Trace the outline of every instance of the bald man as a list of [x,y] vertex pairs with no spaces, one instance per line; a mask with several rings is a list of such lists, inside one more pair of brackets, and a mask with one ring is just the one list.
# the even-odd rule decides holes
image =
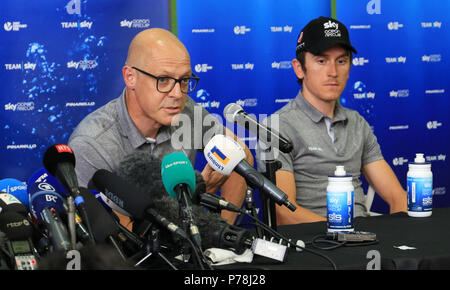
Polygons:
[[[238,139],[219,122],[200,122],[196,120],[195,124],[212,124],[199,127],[194,125],[194,118],[213,118],[206,110],[192,100],[187,94],[194,90],[199,79],[192,73],[189,53],[175,35],[165,29],[153,28],[138,33],[130,43],[126,63],[122,70],[125,87],[121,95],[85,117],[70,136],[68,145],[73,149],[76,159],[76,171],[80,186],[85,187],[96,171],[102,168],[116,173],[123,158],[137,150],[148,152],[161,159],[166,155],[175,152],[184,152],[194,166],[197,151],[203,149],[209,140],[202,138],[209,132],[223,133]],[[225,177],[214,170],[207,164],[203,170],[202,175],[207,185],[207,193],[215,193],[221,188],[221,195],[228,201],[240,206],[244,199],[247,186],[244,179],[235,173]],[[189,128],[191,137],[179,144],[173,134],[180,131],[179,118],[191,121],[191,125],[183,128]],[[223,211],[222,215],[230,224],[234,223],[237,214]],[[238,140],[245,149],[248,163],[253,164],[253,158],[248,148]],[[116,212],[122,223],[130,229],[129,219]],[[199,149],[198,139],[203,141]]]

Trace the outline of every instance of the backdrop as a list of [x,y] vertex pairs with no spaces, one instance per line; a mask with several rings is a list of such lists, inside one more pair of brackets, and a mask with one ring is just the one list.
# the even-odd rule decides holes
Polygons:
[[[38,169],[42,167],[42,156],[46,149],[54,143],[66,143],[72,131],[84,116],[120,94],[124,85],[121,74],[129,42],[136,33],[149,27],[160,27],[173,30],[185,44],[191,55],[192,69],[201,79],[197,89],[191,97],[211,112],[221,117],[224,107],[234,101],[261,120],[283,106],[295,96],[299,88],[291,66],[299,30],[311,19],[320,16],[335,16],[349,28],[351,40],[358,52],[354,59],[348,84],[341,98],[343,105],[359,111],[371,124],[381,146],[386,160],[393,168],[404,188],[406,184],[407,163],[413,161],[415,153],[423,153],[431,164],[434,175],[434,207],[450,206],[448,194],[450,171],[446,157],[450,149],[448,85],[450,70],[448,60],[450,4],[446,1],[328,0],[287,0],[281,1],[241,0],[215,1],[199,0],[181,1],[155,0],[109,1],[79,0],[5,0],[0,2],[0,52],[2,85],[0,89],[3,111],[0,117],[0,156],[3,166],[0,172],[0,179],[15,178],[24,182]],[[384,202],[376,198],[372,210],[386,213],[387,208]],[[241,131],[242,137],[250,148],[254,148],[255,137]],[[195,167],[201,169],[206,162],[201,155]]]

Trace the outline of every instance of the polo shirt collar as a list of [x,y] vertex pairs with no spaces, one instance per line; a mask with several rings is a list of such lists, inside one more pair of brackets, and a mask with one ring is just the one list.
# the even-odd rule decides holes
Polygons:
[[[300,110],[304,112],[312,121],[316,123],[320,122],[323,118],[328,118],[327,116],[322,113],[309,103],[304,97],[301,92],[301,90],[300,89],[295,99],[295,101]],[[335,107],[335,115],[333,121],[332,119],[332,123],[343,121],[347,120],[347,117],[343,108],[339,101],[337,101]]]
[[[139,147],[148,142],[148,141],[139,131],[134,124],[131,118],[127,109],[125,98],[125,89],[124,89],[117,103],[117,108],[120,126],[122,131],[124,135],[126,135],[129,141],[133,147],[135,149]],[[162,126],[159,131],[156,138],[156,144],[164,142],[170,139],[171,132],[170,127],[166,126]]]

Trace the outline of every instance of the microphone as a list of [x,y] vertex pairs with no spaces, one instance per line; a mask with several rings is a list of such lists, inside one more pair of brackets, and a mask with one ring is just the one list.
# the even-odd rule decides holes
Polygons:
[[47,171],[58,179],[64,187],[75,199],[77,205],[84,202],[84,201],[80,194],[77,177],[75,171],[75,156],[71,149],[68,145],[61,144],[57,144],[52,146],[48,148],[44,154],[43,161],[44,166]]
[[280,135],[278,132],[272,131],[272,129],[259,123],[258,121],[244,111],[242,107],[235,103],[230,103],[224,108],[223,113],[227,121],[232,123],[236,123],[252,133],[257,136],[258,139],[264,143],[269,147],[274,147],[285,153],[288,153],[292,151],[293,147],[292,143],[288,140]]
[[[40,168],[29,178],[28,183],[28,195],[30,196],[34,193],[38,191],[46,191],[55,192],[56,194],[60,194],[63,198],[63,211],[59,213],[67,213],[67,219],[70,219],[69,214],[69,206],[64,198],[71,196],[66,193],[66,191],[64,188],[58,180],[58,179],[49,174],[44,168]],[[76,234],[80,240],[84,243],[88,242],[91,238],[89,233],[86,227],[77,212],[74,212],[73,223],[69,220],[69,232],[72,237]],[[73,231],[73,224],[75,227],[75,234]]]
[[14,195],[7,193],[2,193],[4,192],[0,193],[0,213],[11,211],[17,212],[24,215],[28,214],[27,206],[26,208]]
[[[117,174],[138,187],[145,194],[154,198],[159,198],[167,195],[167,191],[164,190],[164,187],[161,174],[161,160],[155,157],[149,153],[144,151],[136,151],[126,156],[120,163]],[[206,193],[206,184],[200,172],[194,169],[195,175],[195,190],[192,196],[194,203],[198,204],[199,202],[195,200],[199,193]]]
[[33,232],[33,228],[27,218],[22,213],[11,211],[7,211],[0,214],[0,231],[5,233],[7,239],[5,242],[8,254],[10,258],[10,268],[13,268],[17,270],[35,270],[37,267],[37,261],[35,253],[37,254],[32,241]]
[[57,144],[48,148],[44,154],[43,161],[44,167],[51,175],[55,176],[74,199],[76,205],[83,219],[86,224],[90,234],[92,235],[92,229],[84,205],[84,201],[83,197],[80,193],[77,177],[75,171],[75,156],[72,150],[68,145],[62,144]]
[[55,251],[61,250],[68,251],[72,248],[71,247],[68,230],[63,223],[59,214],[64,211],[63,198],[58,193],[49,191],[39,191],[38,184],[33,184],[30,189],[30,211],[34,217],[41,223],[45,224],[46,228],[48,231],[49,237]]
[[[110,199],[116,202],[118,206],[122,207],[134,217],[138,219],[143,219],[150,218],[161,224],[169,231],[184,238],[188,235],[177,225],[179,219],[178,202],[168,195],[163,188],[155,188],[153,195],[147,194],[142,189],[138,188],[121,177],[104,169],[100,169],[93,175],[92,182],[101,191],[105,190],[109,192]],[[219,235],[212,232],[215,230],[222,230],[224,226],[228,226],[226,222],[219,214],[205,210],[200,206],[193,204],[192,207],[193,213],[196,217],[202,236],[202,248],[220,247],[217,237]],[[158,183],[158,181],[147,179],[148,186],[152,187],[154,182]],[[135,168],[139,171],[143,168]],[[143,182],[142,186],[146,188]],[[159,221],[165,219],[165,222]]]
[[[152,208],[161,209],[168,208],[164,205],[156,207],[154,202],[155,198],[143,193],[141,189],[137,187],[133,184],[128,182],[123,178],[105,169],[99,169],[93,176],[90,183],[93,185],[106,195],[111,201],[137,219],[144,220],[149,217],[160,224],[165,228],[171,232],[178,235],[183,238],[187,238],[187,235],[184,231],[164,217]],[[162,190],[159,188],[159,192],[155,192],[155,196],[162,196]],[[169,199],[171,203],[175,202],[171,199]]]
[[17,198],[24,206],[28,207],[29,203],[29,200],[27,190],[27,185],[20,181],[16,179],[12,178],[5,178],[0,181],[0,190],[1,192],[5,192],[10,194]]
[[194,203],[203,205],[204,206],[216,212],[220,212],[222,210],[226,210],[234,212],[240,212],[240,208],[239,208],[233,204],[227,201],[222,197],[214,194],[204,193],[197,193],[199,194],[194,194],[194,198],[193,199]]
[[[62,185],[59,180],[49,173],[45,168],[46,167],[41,167],[34,172],[28,180],[27,182],[27,186],[30,186],[35,183],[40,183],[41,185],[41,190],[45,190],[54,191],[60,194],[64,197],[67,198],[69,195],[66,190]],[[27,197],[29,198],[28,195],[27,193]]]
[[125,241],[127,238],[121,233],[120,228],[117,224],[113,217],[96,198],[89,189],[84,188],[80,188],[80,194],[84,197],[86,206],[86,210],[87,212],[94,222],[92,224],[93,236],[96,241],[101,242],[105,242],[111,244],[118,252],[123,259],[126,260],[126,256],[120,246],[116,237],[118,237],[121,241]]
[[180,208],[180,212],[183,223],[187,225],[190,229],[191,234],[198,247],[201,248],[201,237],[199,233],[198,228],[195,224],[192,211],[192,203],[191,196],[195,189],[195,181],[196,179],[194,170],[191,163],[185,154],[180,152],[175,152],[165,156],[162,161],[161,168],[161,174],[163,183],[166,190],[172,198],[178,200]]
[[270,196],[277,204],[287,206],[291,211],[295,211],[296,206],[288,200],[288,196],[263,175],[257,171],[245,161],[245,153],[243,148],[234,140],[224,135],[215,135],[208,143],[205,147],[204,152],[204,156],[211,167],[215,170],[225,175],[230,175],[232,171],[236,171],[240,175],[245,178],[247,184],[253,188],[261,190]]

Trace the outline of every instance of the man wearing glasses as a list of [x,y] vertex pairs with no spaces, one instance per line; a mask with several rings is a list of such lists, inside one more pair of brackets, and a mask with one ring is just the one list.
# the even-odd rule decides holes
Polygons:
[[[104,169],[116,172],[122,159],[136,150],[148,152],[161,159],[167,154],[177,151],[184,152],[194,166],[197,151],[202,149],[209,140],[202,140],[205,133],[213,130],[218,133],[233,134],[217,122],[210,125],[196,126],[198,121],[194,123],[195,118],[213,117],[205,110],[186,95],[194,90],[199,80],[191,71],[190,56],[184,45],[168,30],[153,28],[138,33],[132,41],[129,47],[126,63],[122,70],[124,81],[126,86],[121,95],[107,104],[86,116],[80,123],[69,138],[69,145],[76,155],[76,171],[80,186],[86,187],[89,181],[97,170]],[[223,198],[237,205],[241,205],[245,196],[246,186],[245,180],[235,173],[227,177],[216,172],[207,164],[202,172],[209,193],[215,193],[220,187]],[[183,148],[173,146],[173,134],[181,114],[189,120],[192,133],[185,135],[191,137],[187,145],[183,139]],[[233,223],[236,215],[224,210],[222,215],[229,223]],[[253,164],[253,158],[247,147],[241,142],[246,151],[248,163]],[[198,139],[204,141],[199,149],[198,145]],[[122,222],[126,218],[118,214]]]

